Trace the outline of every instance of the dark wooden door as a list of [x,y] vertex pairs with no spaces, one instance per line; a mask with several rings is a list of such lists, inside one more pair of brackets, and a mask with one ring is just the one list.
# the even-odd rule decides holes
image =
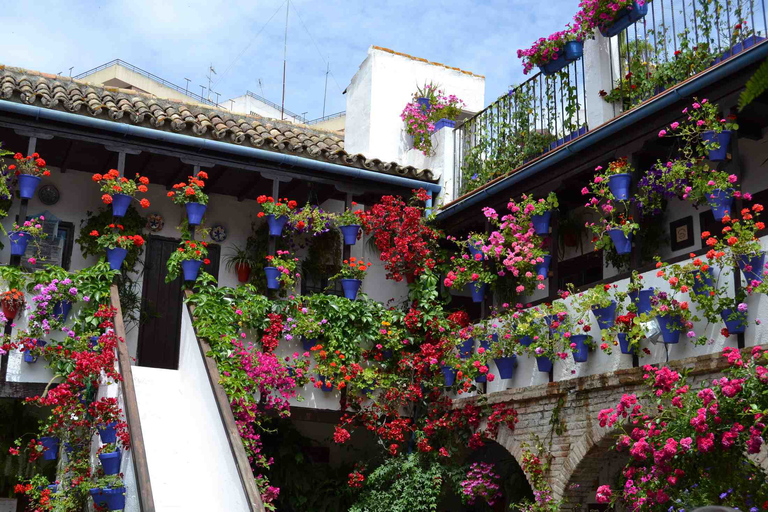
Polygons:
[[[183,304],[182,287],[182,276],[167,284],[165,279],[168,272],[166,264],[170,256],[179,247],[179,240],[156,236],[150,236],[146,250],[142,296],[141,318],[140,322],[137,353],[137,362],[141,366],[170,369],[178,369],[181,318]],[[217,278],[220,259],[220,246],[211,244],[208,248],[210,263],[202,268]]]

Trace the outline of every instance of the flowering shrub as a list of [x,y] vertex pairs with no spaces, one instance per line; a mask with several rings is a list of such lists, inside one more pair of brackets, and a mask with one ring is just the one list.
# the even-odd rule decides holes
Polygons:
[[167,262],[168,273],[165,278],[166,283],[170,283],[177,278],[181,269],[181,263],[184,261],[195,260],[202,261],[206,266],[211,262],[208,258],[207,242],[203,241],[183,240],[180,244],[177,250],[172,253]]
[[530,48],[523,50],[519,49],[517,52],[517,57],[523,59],[524,70],[524,74],[528,74],[535,66],[542,66],[557,59],[565,53],[565,44],[572,41],[583,41],[584,35],[577,27],[569,27],[565,30],[553,33],[546,38],[539,38]]
[[208,179],[208,175],[205,171],[201,171],[195,176],[189,176],[187,182],[181,182],[173,185],[173,191],[167,192],[167,197],[172,198],[174,204],[183,205],[192,202],[203,204],[208,204],[208,195],[202,191],[205,185],[204,180]]
[[[411,102],[406,105],[400,116],[405,123],[407,133],[414,137],[414,148],[421,150],[426,155],[432,155],[431,133],[434,131],[436,122],[441,119],[455,120],[461,112],[464,103],[454,95],[447,96],[433,84],[426,84],[423,88],[419,88],[413,95]],[[429,101],[426,106],[419,103],[418,98],[425,98]]]
[[500,478],[498,474],[494,473],[494,465],[481,462],[472,464],[464,479],[461,483],[462,501],[467,504],[474,505],[477,500],[484,501],[488,506],[493,506],[501,494],[499,482]]
[[285,198],[276,200],[270,196],[262,195],[257,198],[257,202],[261,205],[262,211],[257,214],[260,219],[266,215],[272,215],[276,217],[287,216],[297,207],[296,201]]
[[[105,204],[111,204],[113,194],[122,194],[134,197],[139,193],[147,193],[149,181],[147,177],[140,176],[137,172],[135,179],[129,179],[125,177],[121,177],[119,173],[116,169],[112,169],[104,174],[94,174],[92,178],[94,182],[99,183],[102,194],[102,202]],[[142,198],[139,202],[142,208],[147,208],[151,205],[146,198]]]
[[269,265],[277,268],[280,273],[277,279],[283,287],[289,290],[292,289],[297,279],[301,275],[296,270],[299,260],[298,258],[290,257],[290,251],[277,250],[277,256],[267,255],[266,259]]
[[26,157],[24,157],[21,153],[17,153],[13,156],[15,163],[8,166],[9,170],[13,171],[16,176],[22,174],[40,177],[46,177],[50,176],[50,172],[46,167],[46,161],[40,157],[38,153],[34,153]]

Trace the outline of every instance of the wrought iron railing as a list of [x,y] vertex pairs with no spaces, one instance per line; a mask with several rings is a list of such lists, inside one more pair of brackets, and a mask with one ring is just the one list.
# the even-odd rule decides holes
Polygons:
[[537,74],[455,128],[454,198],[467,193],[588,131],[586,98],[612,104],[614,117],[673,86],[762,41],[768,31],[764,0],[645,0],[649,3],[647,15],[609,39],[610,81],[612,87],[602,91],[586,90],[584,59],[589,58],[589,53],[557,74],[550,76]]

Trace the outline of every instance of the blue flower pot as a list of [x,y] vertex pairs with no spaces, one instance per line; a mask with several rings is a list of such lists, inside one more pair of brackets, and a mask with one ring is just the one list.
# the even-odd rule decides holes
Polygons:
[[746,314],[738,313],[733,320],[730,320],[733,310],[728,308],[722,310],[720,314],[730,334],[737,334],[744,333],[746,328]]
[[429,108],[430,104],[430,99],[426,97],[419,97],[418,96],[417,101],[421,108],[426,111]]
[[123,194],[114,194],[112,197],[112,208],[114,217],[124,217],[131,202],[132,198],[131,196]]
[[267,280],[267,288],[270,289],[275,290],[279,289],[280,285],[278,278],[280,275],[280,271],[275,267],[265,267],[265,272]]
[[127,254],[127,249],[117,247],[113,249],[107,249],[107,259],[110,265],[111,270],[115,270],[119,271]]
[[709,194],[707,194],[707,201],[712,211],[715,220],[721,221],[725,215],[729,213],[732,209],[733,197],[733,189],[722,190],[720,189],[715,189]]
[[576,344],[576,348],[572,350],[573,357],[575,362],[580,363],[587,362],[589,353],[589,347],[586,343],[588,339],[591,339],[591,337],[587,335],[574,335],[570,337],[570,342]]
[[708,267],[706,272],[699,270],[692,272],[694,278],[694,282],[692,286],[692,293],[695,295],[700,295],[705,293],[707,287],[713,288],[714,286],[713,271],[712,267]]
[[274,215],[267,215],[267,221],[269,229],[269,235],[272,236],[277,237],[281,236],[284,227],[288,220],[288,216],[282,215],[276,218]]
[[553,364],[552,360],[548,357],[544,356],[537,356],[536,359],[538,370],[541,372],[549,373],[553,369]]
[[89,493],[93,499],[94,503],[98,506],[103,507],[107,507],[107,496],[104,492],[104,489],[100,488],[94,488],[89,490]]
[[612,194],[616,200],[625,200],[629,199],[629,191],[631,184],[631,175],[628,173],[618,173],[620,174],[611,175],[608,179],[608,185]]
[[620,229],[612,229],[608,231],[610,237],[613,242],[616,249],[617,253],[621,255],[630,253],[632,248],[632,235],[628,236]]
[[98,457],[102,465],[105,475],[113,475],[118,474],[120,470],[121,454],[121,450],[118,448],[115,452],[107,453],[100,453]]
[[181,262],[181,265],[185,281],[196,281],[200,268],[202,264],[202,260],[185,260]]
[[207,206],[203,204],[195,202],[191,202],[185,204],[188,220],[188,224],[192,226],[196,226],[200,224],[205,213]]
[[763,278],[763,274],[765,271],[765,253],[762,252],[754,256],[744,255],[740,256],[737,262],[740,269],[749,284],[754,280],[762,282]]
[[339,227],[343,235],[345,245],[355,245],[359,231],[361,225],[347,225]]
[[509,379],[513,378],[514,373],[514,369],[516,362],[516,355],[507,356],[507,357],[495,358],[494,357],[494,361],[499,372],[499,377],[502,379]]
[[474,303],[481,303],[484,298],[487,286],[487,283],[482,283],[478,285],[477,283],[470,283],[469,286],[471,290],[472,299]]
[[[25,350],[23,354],[23,358],[26,363],[32,364],[36,362],[38,358],[38,356],[33,356],[30,352]],[[36,343],[38,347],[44,347],[47,343],[46,341],[38,339]]]
[[650,300],[651,297],[654,296],[654,288],[650,288],[634,292],[629,292],[629,296],[633,303],[637,306],[638,314],[649,313],[652,308]]
[[102,491],[106,497],[105,504],[109,511],[123,510],[125,507],[125,487],[122,486],[117,488],[104,488]]
[[105,425],[98,425],[98,431],[102,444],[116,443],[116,427],[117,423],[113,421],[108,423]]
[[59,446],[59,438],[50,436],[45,436],[38,438],[44,448],[43,457],[44,460],[56,460],[58,454]]
[[41,180],[41,177],[25,174],[20,174],[18,177],[19,194],[22,199],[31,199],[34,195],[37,187]]
[[470,338],[458,344],[459,354],[459,358],[465,359],[469,357],[472,353],[474,349],[474,338]]
[[394,354],[393,350],[387,349],[385,349],[381,351],[382,357],[386,360],[393,359],[391,358],[395,355]]
[[10,241],[11,249],[11,255],[19,256],[23,256],[26,252],[27,246],[31,237],[28,233],[12,231],[8,236]]
[[355,300],[362,283],[362,281],[358,279],[341,279],[344,296],[350,300]]
[[479,383],[486,383],[487,381],[487,374],[479,374],[475,379],[476,382]]
[[455,369],[449,366],[441,366],[441,370],[443,374],[445,382],[445,387],[450,387],[454,384],[456,377],[457,373]]
[[301,337],[301,338],[303,350],[308,351],[317,344],[317,338],[314,338],[308,339],[304,336]]
[[538,66],[542,74],[548,76],[553,74],[559,71],[568,65],[571,62],[566,58],[565,53],[561,53],[556,60],[551,60],[545,64]]
[[720,148],[709,150],[709,155],[708,157],[710,161],[723,161],[726,159],[728,146],[731,138],[731,130],[725,130],[717,134],[715,131],[706,131],[702,132],[702,138],[705,143],[718,143]]
[[455,121],[445,118],[440,118],[435,124],[434,132],[436,132],[445,127],[451,128],[455,128]]
[[551,211],[548,211],[540,215],[534,215],[530,218],[533,225],[535,233],[538,235],[548,235],[549,231],[551,216]]
[[565,44],[565,58],[570,62],[577,60],[583,56],[583,41],[570,41]]
[[630,345],[627,333],[618,333],[617,335],[621,352],[623,354],[634,355],[635,352],[633,347],[630,347]]
[[333,391],[333,386],[332,382],[330,382],[326,383],[326,377],[318,374],[317,378],[321,383],[321,390],[324,392],[329,392]]
[[475,246],[471,244],[470,244],[468,248],[470,254],[473,259],[478,260],[477,255],[479,255],[482,257],[479,259],[483,259],[484,257],[483,251]]
[[649,0],[644,0],[643,5],[639,5],[636,0],[632,5],[632,9],[623,9],[617,13],[613,23],[609,27],[600,28],[601,34],[605,37],[611,37],[617,35],[632,24],[641,19],[647,15]]
[[530,346],[533,342],[533,338],[530,336],[525,335],[527,336],[524,336],[520,337],[518,341],[520,345],[525,346]]
[[596,319],[601,330],[610,328],[614,325],[615,321],[616,302],[612,300],[610,305],[606,307],[592,307],[592,311]]
[[[477,341],[479,341],[479,345],[485,350],[483,351],[488,351],[490,348],[490,340],[487,338],[481,338]],[[493,340],[495,341],[493,342],[498,342],[497,338]],[[494,335],[492,336],[497,336],[495,335]]]
[[659,315],[656,317],[661,333],[663,342],[667,344],[678,344],[681,330],[681,321],[678,316],[670,315]]
[[542,277],[546,279],[547,278],[550,265],[551,261],[551,255],[546,255],[542,257],[543,261],[537,263],[535,267],[536,269],[537,275]]
[[61,322],[65,322],[68,317],[72,307],[72,302],[68,301],[61,301],[54,304],[52,313],[53,313],[54,318]]

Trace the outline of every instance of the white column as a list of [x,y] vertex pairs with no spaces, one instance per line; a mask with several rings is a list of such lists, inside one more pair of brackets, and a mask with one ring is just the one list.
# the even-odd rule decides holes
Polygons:
[[[584,51],[585,79],[587,102],[587,120],[590,131],[613,118],[621,112],[621,105],[608,103],[599,95],[600,91],[610,92],[618,78],[618,38],[605,38],[597,31],[594,39],[585,40]],[[612,74],[611,67],[611,50],[613,54],[614,69]]]

